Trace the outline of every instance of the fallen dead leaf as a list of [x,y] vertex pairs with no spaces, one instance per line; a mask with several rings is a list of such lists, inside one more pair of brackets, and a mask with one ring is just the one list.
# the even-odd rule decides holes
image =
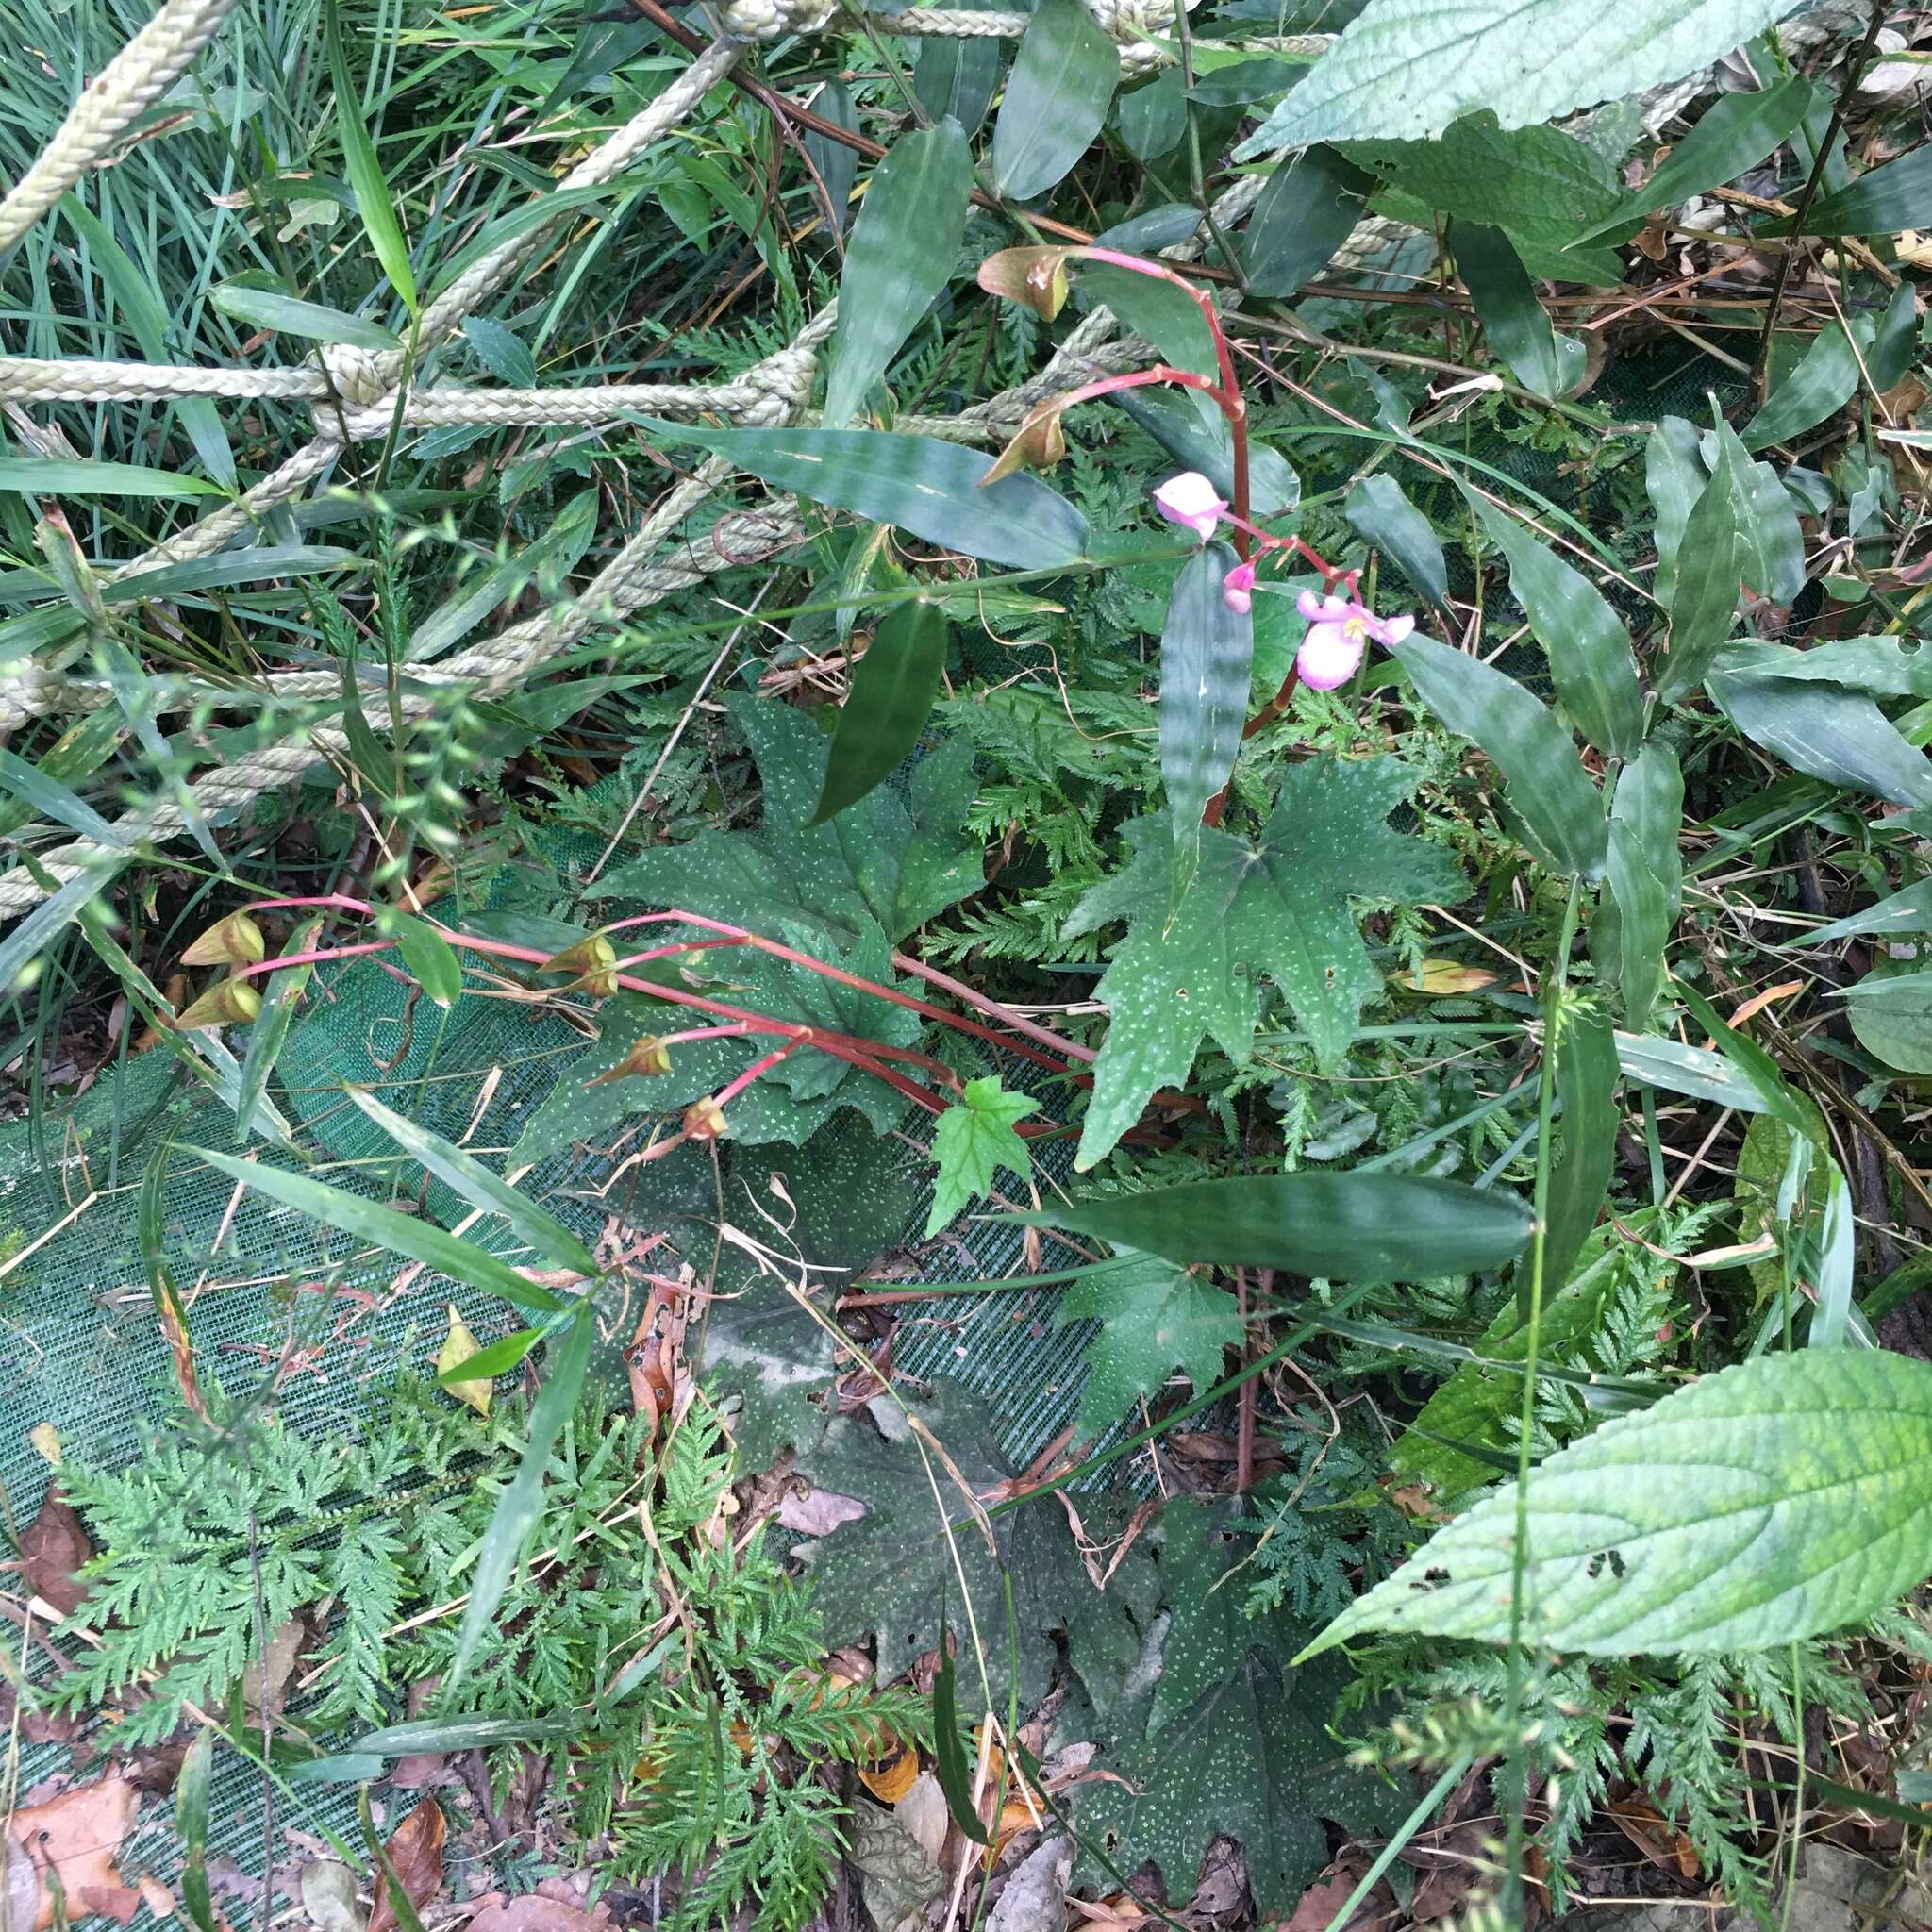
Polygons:
[[278,1713],[286,1699],[288,1688],[308,1633],[299,1617],[291,1617],[271,1635],[264,1655],[244,1673],[244,1696],[247,1711],[257,1716]]
[[871,1794],[884,1804],[896,1806],[911,1789],[919,1774],[917,1752],[908,1746],[901,1745],[896,1755],[877,1767],[861,1766],[858,1770],[859,1779]]
[[[445,1375],[481,1353],[481,1345],[464,1322],[457,1306],[452,1302],[448,1307],[448,1328],[435,1362],[438,1376]],[[490,1415],[495,1387],[488,1377],[443,1384],[445,1392],[472,1407],[484,1419]]]
[[20,1571],[30,1591],[64,1616],[70,1615],[86,1600],[87,1587],[76,1580],[75,1574],[96,1552],[76,1511],[67,1503],[58,1479],[49,1483],[34,1521],[20,1534]]
[[154,1917],[161,1919],[171,1918],[177,1908],[177,1901],[168,1888],[151,1874],[142,1874],[137,1881],[137,1889],[142,1901]]
[[[123,1924],[140,1904],[140,1894],[124,1886],[114,1859],[135,1819],[140,1798],[133,1785],[116,1774],[70,1790],[42,1804],[20,1808],[8,1821],[8,1829],[30,1857],[38,1884],[38,1899],[32,1922],[34,1932],[46,1932],[56,1917],[56,1890],[49,1875],[65,1894],[69,1915],[75,1918],[92,1911],[107,1911],[122,1917],[121,1899],[130,1900]],[[9,1869],[9,1895],[14,1878]]]
[[[440,1892],[444,1881],[443,1848],[446,1826],[444,1815],[434,1798],[425,1796],[408,1813],[386,1842],[385,1851],[406,1895],[418,1911]],[[368,1932],[392,1932],[398,1923],[390,1897],[389,1886],[385,1876],[377,1886],[375,1904],[370,1917]]]
[[868,1513],[865,1504],[852,1497],[810,1486],[800,1478],[780,1499],[775,1517],[782,1527],[811,1539],[826,1536],[844,1523],[861,1519]]
[[469,1932],[608,1932],[607,1922],[555,1899],[535,1892],[488,1907],[471,1919]]
[[309,1921],[321,1932],[358,1932],[362,1917],[357,1895],[356,1876],[349,1867],[333,1859],[314,1859],[303,1866],[299,1882],[301,1904]]
[[38,1907],[40,1888],[38,1876],[31,1858],[9,1830],[0,1841],[0,1856],[5,1856],[4,1890],[0,1890],[0,1932],[25,1932],[34,1923]]
[[940,1863],[951,1817],[941,1786],[933,1771],[921,1772],[905,1794],[893,1806],[894,1815],[921,1846],[926,1857],[936,1866]]

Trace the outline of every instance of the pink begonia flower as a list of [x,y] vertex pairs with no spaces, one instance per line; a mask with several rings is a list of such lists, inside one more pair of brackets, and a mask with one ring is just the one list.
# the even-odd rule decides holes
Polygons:
[[1235,614],[1249,614],[1252,605],[1252,591],[1256,579],[1256,567],[1252,560],[1239,563],[1227,572],[1224,579],[1223,596],[1225,607]]
[[1186,472],[1170,478],[1152,492],[1155,504],[1163,519],[1191,529],[1205,542],[1213,537],[1221,516],[1229,508],[1226,500],[1220,498],[1209,479],[1199,473]]
[[1353,597],[1322,596],[1306,589],[1297,597],[1297,610],[1310,624],[1296,656],[1296,670],[1301,682],[1314,690],[1334,690],[1347,681],[1357,670],[1369,640],[1391,647],[1408,636],[1415,626],[1415,618],[1407,613],[1379,619]]

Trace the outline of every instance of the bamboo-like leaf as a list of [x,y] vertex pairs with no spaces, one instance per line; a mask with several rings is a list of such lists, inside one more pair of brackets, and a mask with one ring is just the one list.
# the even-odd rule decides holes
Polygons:
[[1020,42],[994,126],[991,173],[1000,195],[1024,201],[1052,188],[1063,178],[1099,134],[1120,76],[1119,51],[1081,0],[1041,0]]
[[501,1217],[537,1252],[555,1264],[594,1280],[601,1273],[595,1258],[570,1229],[473,1156],[430,1130],[392,1111],[365,1090],[350,1086],[344,1090],[356,1107],[403,1150],[474,1208]]
[[1241,252],[1250,290],[1257,295],[1289,297],[1326,266],[1361,217],[1374,180],[1329,145],[1315,145],[1287,157],[1265,184],[1251,214]]
[[503,1492],[487,1531],[470,1584],[469,1599],[447,1677],[450,1688],[459,1683],[494,1617],[541,1512],[543,1477],[551,1451],[581,1392],[595,1335],[595,1317],[587,1304],[568,1328],[531,1411],[528,1434],[514,1478]]
[[1509,560],[1511,588],[1529,618],[1531,628],[1547,652],[1558,695],[1583,736],[1607,756],[1633,757],[1643,737],[1643,699],[1628,634],[1607,602],[1581,574],[1513,520],[1477,499],[1480,522]]
[[450,941],[428,922],[386,906],[377,913],[377,932],[394,939],[405,966],[421,984],[426,996],[435,1004],[446,1009],[452,1007],[462,991],[462,969],[458,956]]
[[553,1313],[568,1305],[549,1291],[527,1281],[499,1257],[421,1217],[407,1214],[303,1174],[207,1150],[187,1149],[221,1172],[320,1222],[527,1308]]
[[1229,609],[1223,594],[1223,580],[1238,560],[1226,544],[1209,543],[1189,558],[1174,580],[1160,644],[1159,736],[1161,770],[1179,862],[1177,889],[1191,873],[1191,857],[1199,850],[1202,816],[1209,800],[1228,783],[1241,739],[1252,681],[1253,626],[1251,614]]
[[831,348],[824,425],[840,429],[851,422],[931,304],[943,292],[959,255],[972,184],[972,159],[965,136],[956,124],[943,122],[902,135],[874,171],[852,230],[841,280],[838,320]]
[[1806,945],[1814,946],[1871,934],[1932,933],[1932,877],[1890,895],[1873,905],[1806,935]]
[[[1232,431],[1219,409],[1193,391],[1168,391],[1147,387],[1117,391],[1109,398],[1152,436],[1182,465],[1206,475],[1223,496],[1233,499]],[[1291,511],[1300,501],[1301,484],[1297,473],[1276,450],[1250,440],[1250,507],[1254,517],[1270,518]]]
[[196,498],[222,494],[216,485],[205,479],[127,463],[33,457],[0,457],[0,492],[25,495],[97,495],[176,499]]
[[[1765,1357],[1706,1377],[1640,1412],[1617,1418],[1540,1463],[1524,1501],[1528,1542],[1520,1583],[1524,1640],[1541,1650],[1613,1657],[1764,1650],[1848,1626],[1894,1603],[1932,1569],[1932,1365],[1896,1354],[1825,1348]],[[1372,1629],[1505,1642],[1511,1636],[1519,1499],[1509,1483],[1448,1525],[1396,1573],[1329,1624],[1306,1656]]]
[[1508,237],[1500,229],[1457,220],[1450,225],[1450,240],[1457,262],[1491,347],[1523,387],[1544,398],[1557,399],[1579,382],[1585,367],[1586,353],[1580,340],[1557,334]]
[[[1003,60],[1003,46],[997,36],[976,35],[958,37],[927,37],[919,42],[913,75],[914,95],[934,121],[952,119],[971,140],[983,124],[997,86]],[[968,10],[986,10],[981,0],[963,0]]]
[[175,1789],[175,1824],[186,1853],[179,1880],[183,1903],[197,1932],[219,1932],[223,1923],[214,1910],[208,1869],[208,1853],[210,1809],[209,1795],[214,1733],[206,1728],[198,1730],[183,1759]]
[[952,1821],[965,1837],[979,1844],[988,1842],[988,1833],[972,1802],[971,1777],[959,1732],[955,1676],[955,1664],[942,1609],[938,1648],[939,1664],[934,1684],[934,1747],[937,1774]]
[[1574,742],[1554,714],[1519,683],[1476,658],[1415,634],[1394,648],[1427,707],[1453,728],[1476,741],[1507,779],[1507,802],[1529,840],[1558,869],[1592,880],[1602,872],[1607,838],[1603,801],[1578,758]]
[[1754,673],[1711,673],[1706,680],[1709,694],[1741,733],[1797,770],[1838,786],[1869,793],[1904,807],[1932,805],[1932,762],[1899,731],[1871,699],[1827,685],[1789,681]]
[[779,489],[899,527],[929,543],[1020,569],[1052,568],[1080,560],[1091,538],[1086,520],[1073,505],[1035,476],[1014,474],[981,489],[991,458],[939,439],[865,430],[716,430],[666,423],[648,425],[669,441],[692,442],[724,456]]
[[0,747],[0,786],[42,815],[102,845],[111,847],[121,842],[121,836],[112,825],[54,776]]
[[1892,236],[1905,229],[1924,227],[1932,218],[1932,148],[1923,143],[1896,158],[1865,173],[1840,190],[1818,198],[1806,217],[1805,233],[1830,236]]
[[1343,511],[1352,528],[1399,567],[1413,588],[1441,609],[1448,608],[1448,582],[1443,549],[1431,525],[1412,504],[1393,478],[1379,471],[1362,479],[1348,492]]
[[[312,974],[312,965],[306,964],[268,975],[262,1006],[251,1026],[242,1064],[236,1110],[239,1135],[243,1143],[254,1127],[257,1108],[284,1045],[302,995]],[[311,948],[325,923],[319,915],[296,930],[291,939],[289,951],[298,954]]]
[[1741,475],[1732,441],[1720,440],[1717,462],[1683,525],[1670,602],[1671,630],[1669,654],[1656,673],[1659,696],[1673,703],[1690,695],[1702,683],[1735,620],[1740,583],[1740,551],[1741,528],[1748,516],[1747,479]]
[[1689,517],[1707,486],[1708,475],[1700,456],[1700,440],[1695,426],[1684,418],[1666,415],[1658,420],[1646,444],[1646,485],[1654,511],[1657,561],[1651,587],[1667,609],[1674,604],[1677,557]]
[[275,290],[229,282],[211,289],[209,298],[217,309],[260,327],[328,342],[339,342],[380,352],[400,350],[401,342],[392,332],[373,322]]
[[324,13],[324,30],[334,94],[338,132],[342,146],[346,172],[366,233],[382,270],[412,315],[418,311],[418,296],[407,248],[396,214],[396,199],[384,175],[371,137],[361,116],[360,94],[350,75],[342,42],[340,11],[335,0],[330,0]]
[[951,629],[941,610],[922,601],[897,606],[878,625],[870,644],[853,670],[827,759],[824,786],[811,824],[821,824],[874,790],[915,749],[941,687]]
[[[805,149],[818,178],[833,226],[842,235],[851,222],[851,202],[859,158],[857,149],[812,129],[804,135]],[[848,86],[836,77],[825,84],[812,99],[812,109],[817,116],[852,134],[859,131],[857,110]],[[944,121],[949,109],[928,109],[935,121]],[[923,65],[925,46],[923,42],[917,65]]]
[[1262,1266],[1332,1279],[1409,1280],[1497,1267],[1522,1252],[1533,1227],[1532,1216],[1523,1201],[1506,1191],[1393,1174],[1303,1172],[1190,1181],[1145,1191],[1063,1203],[1020,1221],[1071,1229],[1179,1262]]
[[1873,326],[1870,317],[1860,317],[1850,334],[1841,323],[1832,321],[1814,337],[1801,358],[1773,391],[1742,435],[1745,447],[1755,450],[1789,441],[1831,417],[1857,393],[1861,380],[1862,357],[1871,344]]
[[[1555,1074],[1562,1124],[1562,1153],[1549,1177],[1548,1227],[1544,1242],[1544,1291],[1551,1294],[1566,1281],[1601,1209],[1614,1169],[1616,1137],[1622,1120],[1613,1100],[1620,1072],[1613,1031],[1607,1018],[1592,1006],[1573,1001],[1561,1014],[1557,1028]],[[1524,1303],[1525,1267],[1519,1266],[1519,1304]]]

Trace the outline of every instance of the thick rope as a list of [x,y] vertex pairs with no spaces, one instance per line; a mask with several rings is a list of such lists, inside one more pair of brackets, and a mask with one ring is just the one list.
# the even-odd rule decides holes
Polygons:
[[142,112],[165,92],[222,25],[235,0],[166,0],[153,19],[83,91],[66,119],[31,167],[0,202],[0,256],[11,248],[94,164],[108,154]]

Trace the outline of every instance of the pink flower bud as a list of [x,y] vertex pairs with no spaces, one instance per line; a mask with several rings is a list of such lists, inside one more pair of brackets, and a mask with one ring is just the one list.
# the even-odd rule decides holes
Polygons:
[[1220,518],[1229,508],[1226,500],[1220,498],[1209,479],[1200,473],[1185,472],[1168,479],[1152,492],[1157,509],[1165,520],[1191,529],[1204,542],[1213,537]]
[[1224,579],[1224,603],[1229,610],[1238,614],[1248,614],[1252,605],[1252,591],[1256,579],[1256,565],[1251,561],[1239,563],[1227,572]]

